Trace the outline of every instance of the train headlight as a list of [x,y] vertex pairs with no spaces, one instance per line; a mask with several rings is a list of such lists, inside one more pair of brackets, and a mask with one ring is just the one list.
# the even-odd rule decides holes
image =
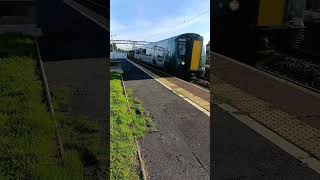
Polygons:
[[183,65],[185,65],[185,62],[183,61],[180,63]]
[[238,0],[231,0],[229,4],[229,7],[231,11],[237,11],[238,10],[240,5]]

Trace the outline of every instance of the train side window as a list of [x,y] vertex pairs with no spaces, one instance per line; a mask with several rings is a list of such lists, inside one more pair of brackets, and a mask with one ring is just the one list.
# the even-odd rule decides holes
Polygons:
[[148,46],[146,49],[146,55],[150,55],[150,50]]
[[142,54],[146,54],[146,49],[142,49]]

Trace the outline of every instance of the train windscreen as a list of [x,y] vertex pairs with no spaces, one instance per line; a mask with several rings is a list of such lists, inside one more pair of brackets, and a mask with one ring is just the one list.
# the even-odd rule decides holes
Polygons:
[[182,58],[185,56],[186,52],[186,39],[179,39],[178,44],[179,57]]

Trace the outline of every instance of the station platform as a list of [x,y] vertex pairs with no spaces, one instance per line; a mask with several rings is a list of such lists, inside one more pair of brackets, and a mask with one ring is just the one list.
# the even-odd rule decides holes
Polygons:
[[[154,78],[155,79],[160,83],[165,86],[169,89],[185,99],[190,102],[197,106],[197,108],[198,108],[209,116],[210,116],[210,92],[209,90],[199,86],[186,81],[180,79],[154,68],[148,65],[140,63],[138,64],[137,65],[138,61],[128,60],[128,61],[137,66],[143,71]],[[150,69],[151,67],[152,71]]]
[[[161,81],[159,82],[159,78],[154,78],[148,75],[139,65],[135,64],[131,61],[124,59],[122,62],[122,67],[124,72],[123,77],[125,85],[127,89],[132,89],[134,97],[140,100],[143,108],[150,114],[154,122],[154,126],[157,131],[147,134],[144,139],[140,140],[140,144],[143,158],[145,162],[150,179],[210,179],[210,117],[205,113],[191,104],[193,103],[185,100],[186,96],[180,97],[176,91],[172,90],[169,86],[173,87],[173,83]],[[166,86],[161,83],[168,84]]]
[[257,179],[266,180],[288,180],[316,180],[320,179],[320,175],[300,161],[283,150],[272,142],[244,124],[234,117],[227,111],[212,103],[212,113],[214,118],[211,138],[211,156],[212,160],[211,167],[211,179],[248,179],[253,180]]
[[79,116],[85,116],[93,120],[102,121],[106,121],[107,112],[106,111],[108,104],[109,106],[107,96],[110,93],[106,92],[107,89],[107,85],[106,81],[107,77],[107,67],[106,58],[92,58],[90,59],[75,59],[71,60],[49,61],[44,63],[44,69],[45,69],[49,87],[51,91],[57,88],[66,87],[71,88],[73,92],[70,113],[75,114]]
[[[211,71],[211,90],[212,96],[211,101],[217,104],[228,104],[240,111],[238,113],[246,115],[251,118],[252,121],[256,122],[293,145],[297,149],[292,151],[285,145],[277,145],[288,152],[297,159],[308,167],[312,167],[315,171],[320,172],[320,115],[320,96],[316,93],[280,78],[266,73],[255,68],[241,63],[219,54],[212,53],[213,61],[213,71]],[[275,144],[277,140],[271,138],[270,140]],[[247,143],[244,139],[243,143]]]
[[39,1],[38,4],[39,9],[38,12],[39,25],[43,33],[39,40],[40,49],[43,61],[55,61],[71,59],[82,59],[102,57],[108,57],[109,55],[106,49],[106,44],[109,40],[108,32],[108,28],[106,24],[107,19],[71,0],[64,1],[62,0],[52,0],[49,2]]

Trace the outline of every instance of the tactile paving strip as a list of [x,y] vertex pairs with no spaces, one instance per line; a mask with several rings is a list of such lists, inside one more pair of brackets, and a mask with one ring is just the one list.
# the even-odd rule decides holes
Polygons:
[[320,130],[309,125],[295,117],[277,108],[269,103],[256,98],[236,88],[231,85],[226,83],[221,83],[224,82],[216,77],[214,77],[214,82],[220,82],[216,84],[212,84],[211,93],[215,96],[225,97],[225,98],[230,100],[230,104],[240,110],[241,112],[246,113],[251,117],[265,126],[291,142],[302,148],[306,151],[314,155],[318,159],[320,159]]

